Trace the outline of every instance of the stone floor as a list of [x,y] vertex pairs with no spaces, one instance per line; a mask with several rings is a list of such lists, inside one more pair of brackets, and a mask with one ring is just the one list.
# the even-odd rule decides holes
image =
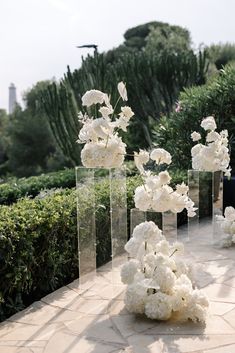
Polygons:
[[[210,299],[210,311],[205,325],[197,325],[190,322],[185,324],[179,324],[172,322],[157,322],[130,314],[125,310],[123,302],[123,291],[125,287],[116,281],[113,286],[113,275],[107,265],[99,270],[96,281],[91,281],[79,288],[78,280],[64,287],[34,303],[25,310],[12,316],[6,321],[0,324],[0,353],[122,353],[177,353],[181,352],[206,353],[235,353],[235,248],[225,249],[214,248],[211,244],[211,229],[209,225],[204,223],[199,228],[192,231],[190,239],[186,244],[186,253],[188,258],[196,263],[198,268],[197,275],[198,286],[203,289]],[[184,230],[179,234],[182,240],[186,239]]]

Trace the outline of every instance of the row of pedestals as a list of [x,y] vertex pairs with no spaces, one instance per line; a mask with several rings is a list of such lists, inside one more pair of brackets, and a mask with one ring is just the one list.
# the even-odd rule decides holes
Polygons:
[[[120,266],[127,261],[127,256],[125,252],[124,247],[135,226],[145,221],[154,221],[162,230],[168,241],[173,242],[178,240],[185,242],[189,241],[192,230],[194,234],[202,219],[206,218],[211,226],[212,244],[216,242],[220,235],[220,226],[216,220],[216,215],[222,215],[223,209],[223,174],[220,172],[203,172],[195,170],[188,170],[188,176],[189,196],[194,202],[197,209],[195,217],[186,219],[186,213],[183,215],[178,215],[171,212],[158,213],[150,210],[145,212],[127,205],[126,168],[111,169],[76,167],[76,177],[78,212],[78,245],[79,273],[80,283],[82,284],[96,275],[97,263],[97,247],[102,253],[102,244],[105,249],[110,248],[110,254],[108,259],[106,256],[106,262],[111,259],[110,263],[112,267],[114,275],[114,283],[119,274],[115,274],[115,270],[120,271]],[[182,218],[187,221],[180,222],[185,223],[181,228],[178,220]]]

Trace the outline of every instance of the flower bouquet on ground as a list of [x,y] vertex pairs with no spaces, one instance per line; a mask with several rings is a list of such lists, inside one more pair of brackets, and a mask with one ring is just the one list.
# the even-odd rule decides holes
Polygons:
[[145,171],[144,166],[151,160],[155,165],[159,166],[164,164],[168,166],[171,162],[171,154],[162,148],[155,148],[150,154],[146,151],[140,150],[140,152],[134,154],[135,163],[143,179],[143,185],[136,188],[134,199],[136,208],[137,208],[143,211],[152,210],[158,212],[165,212],[170,211],[174,213],[182,212],[185,207],[190,218],[196,215],[194,204],[188,196],[188,186],[184,183],[176,185],[176,189],[175,190],[169,185],[171,180],[170,174],[165,170],[158,173],[160,174],[154,174],[149,170]]
[[[115,108],[113,108],[110,102],[110,98],[107,94],[97,90],[90,90],[85,93],[82,98],[83,106],[86,106],[89,110],[89,106],[96,105],[101,117],[95,118],[86,114],[79,113],[79,120],[83,125],[79,133],[79,138],[77,142],[85,145],[81,152],[81,160],[83,165],[88,168],[118,168],[123,164],[126,152],[126,145],[118,134],[119,130],[127,131],[127,127],[131,118],[134,114],[129,106],[121,106],[121,112],[117,115],[115,115]],[[118,86],[119,98],[115,105],[116,108],[121,98],[123,102],[127,101],[127,93],[125,85],[123,82],[119,82]]]
[[193,269],[192,265],[188,265],[182,258],[184,248],[183,244],[177,242],[172,245],[167,241],[159,228],[152,222],[143,222],[134,228],[133,235],[127,243],[125,249],[132,259],[123,266],[121,272],[122,282],[127,285],[124,302],[128,311],[137,314],[145,314],[148,318],[160,320],[167,320],[171,318],[181,321],[191,320],[195,322],[205,322],[207,311],[209,304],[207,299],[203,292],[193,287]]
[[195,131],[191,135],[192,141],[199,142],[191,149],[192,161],[192,167],[194,170],[211,172],[220,171],[224,172],[226,176],[230,177],[231,173],[231,169],[229,165],[230,161],[229,151],[228,146],[228,131],[224,130],[219,133],[216,131],[217,127],[213,115],[202,120],[201,127],[207,132],[205,144],[200,143],[201,138],[201,134]]
[[216,219],[220,223],[221,229],[223,233],[217,243],[218,246],[223,247],[231,247],[234,243],[235,245],[235,209],[230,206],[225,208],[224,217],[222,216],[217,216]]

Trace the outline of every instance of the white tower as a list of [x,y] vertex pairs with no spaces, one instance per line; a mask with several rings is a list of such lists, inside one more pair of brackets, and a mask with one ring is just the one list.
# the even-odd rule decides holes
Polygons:
[[16,88],[14,84],[12,82],[9,87],[9,114],[12,114],[14,110],[17,100],[16,99]]

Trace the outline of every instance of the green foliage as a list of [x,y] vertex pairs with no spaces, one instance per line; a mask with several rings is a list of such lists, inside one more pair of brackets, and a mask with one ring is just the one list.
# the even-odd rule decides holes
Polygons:
[[[91,201],[86,193],[78,192],[74,188],[49,192],[45,197],[32,199],[24,198],[10,206],[0,206],[0,274],[1,278],[0,285],[0,321],[59,287],[68,283],[79,276],[78,269],[77,219],[76,194],[78,198],[78,206],[81,213],[85,211]],[[108,180],[104,180],[96,185],[95,193],[97,208],[96,213],[97,225],[97,265],[99,266],[110,260],[110,213],[109,204],[110,200]],[[134,207],[133,197],[135,188],[142,183],[140,176],[127,177],[127,202],[129,210]],[[173,184],[180,182],[182,174],[174,173],[173,178]],[[186,218],[181,216],[181,221]]]
[[1,109],[0,110],[0,165],[4,163],[6,160],[7,159],[6,154],[6,150],[7,140],[5,132],[6,131],[7,121],[8,120],[7,115],[5,110]]
[[181,27],[165,25],[165,27],[155,26],[150,26],[150,32],[146,39],[146,43],[145,50],[151,54],[155,53],[159,53],[163,50],[164,51],[169,51],[172,53],[178,53],[185,50],[190,50],[190,45],[191,45],[189,32]]
[[33,88],[26,93],[24,98],[26,107],[23,111],[19,105],[15,110],[13,114],[9,117],[8,125],[6,129],[7,133],[8,143],[6,151],[8,159],[8,168],[10,172],[17,176],[28,176],[42,173],[44,171],[50,171],[50,168],[56,168],[69,165],[68,163],[62,155],[56,144],[44,112],[43,112],[39,103],[39,99],[40,91],[46,88],[49,82],[49,81],[37,83]]
[[34,197],[39,194],[41,190],[56,188],[71,188],[75,187],[76,183],[75,178],[75,173],[74,169],[66,169],[57,172],[53,172],[45,174],[38,176],[34,176],[27,178],[16,179],[14,178],[5,183],[0,185],[0,204],[9,205],[15,202],[19,199],[25,196]]
[[222,69],[225,65],[233,61],[235,61],[235,45],[230,43],[224,43],[226,44],[219,43],[221,44],[214,44],[207,48],[207,50],[209,54],[210,59],[215,65],[218,70]]
[[226,129],[229,131],[231,148],[231,164],[234,169],[235,165],[235,146],[234,142],[235,130],[235,68],[231,66],[227,66],[215,80],[203,86],[186,89],[180,96],[181,111],[172,113],[169,117],[164,117],[160,120],[160,124],[155,129],[155,142],[160,146],[167,149],[173,156],[173,163],[178,168],[188,170],[191,166],[191,149],[194,144],[189,135],[194,131],[202,131],[200,124],[203,117],[214,115],[219,130]]
[[16,311],[23,308],[28,302],[36,300],[45,294],[69,282],[78,276],[76,206],[75,193],[70,191],[65,191],[57,193],[44,199],[31,200],[27,199],[23,199],[11,206],[0,206],[0,272],[1,276],[0,291],[0,296],[4,299],[0,306],[0,316],[2,320],[5,315],[11,315]]
[[117,96],[117,83],[122,80],[127,83],[128,95],[129,99],[128,103],[135,113],[135,118],[132,119],[129,131],[124,138],[131,150],[147,147],[152,145],[151,127],[154,122],[159,120],[160,116],[170,113],[180,91],[185,87],[205,82],[207,64],[205,55],[201,53],[198,57],[191,51],[184,51],[179,54],[164,52],[158,55],[152,55],[142,52],[124,55],[112,65],[108,62],[106,54],[97,54],[93,57],[89,56],[83,63],[81,68],[71,73],[70,69],[59,84],[54,83],[48,86],[47,90],[42,91],[41,97],[43,106],[47,114],[54,135],[64,153],[74,165],[79,164],[81,146],[76,143],[78,132],[80,128],[76,113],[85,111],[80,101],[82,96],[88,89],[97,89],[110,93],[114,104]]

